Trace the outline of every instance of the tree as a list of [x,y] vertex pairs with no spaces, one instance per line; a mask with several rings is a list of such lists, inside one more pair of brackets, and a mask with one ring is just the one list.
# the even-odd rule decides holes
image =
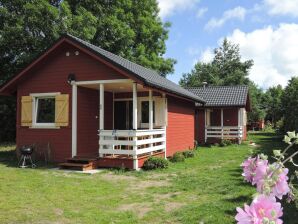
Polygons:
[[282,104],[284,119],[284,125],[285,131],[298,131],[298,77],[296,76],[297,77],[292,77],[289,81],[287,86],[286,87],[282,96]]
[[270,120],[275,128],[276,125],[276,122],[280,120],[281,119],[283,115],[282,108],[282,100],[281,100],[283,93],[283,89],[281,85],[277,85],[277,86],[270,87],[265,93],[264,98],[264,105],[266,112],[266,120]]
[[249,86],[249,92],[251,104],[251,110],[248,114],[248,121],[251,122],[256,122],[265,118],[266,112],[265,114],[264,101],[264,94],[261,88],[258,87],[254,82],[250,81]]
[[82,7],[97,17],[96,32],[90,42],[112,52],[144,66],[158,71],[162,76],[166,76],[169,73],[173,72],[173,66],[176,60],[170,59],[166,59],[162,57],[165,54],[166,48],[165,42],[168,38],[168,29],[170,25],[169,23],[163,24],[158,14],[159,10],[158,5],[156,0],[120,0],[116,1],[106,0],[90,0],[86,1],[74,0],[66,0],[69,4],[72,11],[75,12],[78,8]]
[[[173,67],[175,60],[162,57],[166,50],[165,42],[168,37],[168,29],[170,24],[162,22],[158,15],[159,12],[156,0],[139,1],[127,0],[112,1],[110,0],[89,0],[85,1],[73,0],[13,0],[0,0],[0,86],[14,74],[15,74],[64,33],[68,33],[100,46],[107,50],[147,67],[157,70],[161,75],[165,76],[173,71]],[[15,107],[11,100],[6,100],[1,96],[1,103],[8,108]],[[11,113],[9,118],[5,122],[0,121],[0,124],[5,123],[14,123],[15,114]],[[0,107],[0,120],[4,117],[3,111]],[[6,129],[1,126],[0,136]]]
[[213,60],[209,63],[198,62],[190,73],[184,74],[180,81],[180,85],[184,86],[202,86],[202,82],[206,82],[211,85],[234,85],[249,84],[249,80],[248,76],[250,68],[254,65],[252,60],[242,62],[241,59],[239,46],[230,42],[226,39],[224,39],[221,46],[215,49],[214,50],[214,56]]

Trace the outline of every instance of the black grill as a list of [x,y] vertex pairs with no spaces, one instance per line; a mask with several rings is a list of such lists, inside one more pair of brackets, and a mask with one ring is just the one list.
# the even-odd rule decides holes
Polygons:
[[32,146],[23,146],[19,148],[19,149],[21,156],[19,163],[19,165],[21,168],[25,168],[28,167],[27,162],[29,160],[31,167],[34,168],[37,166],[33,163],[31,155],[32,155],[34,151],[34,147]]

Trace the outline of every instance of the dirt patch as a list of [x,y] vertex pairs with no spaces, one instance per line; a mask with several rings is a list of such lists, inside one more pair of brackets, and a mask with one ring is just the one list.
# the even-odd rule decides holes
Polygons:
[[167,203],[166,203],[165,207],[165,211],[168,212],[173,212],[171,211],[177,210],[186,205],[185,203],[175,202],[169,202]]
[[208,169],[211,170],[215,170],[220,169],[223,167],[219,165],[214,165],[216,166],[209,166]]
[[153,187],[165,187],[170,185],[169,181],[165,180],[141,180],[143,181],[138,181],[137,184],[133,185],[132,188],[141,189],[145,189]]
[[180,192],[177,192],[173,193],[159,194],[155,194],[154,196],[154,200],[157,202],[164,201],[168,199],[174,198],[180,195],[182,193]]
[[112,173],[106,173],[100,176],[102,177],[102,178],[108,181],[114,182],[121,181],[136,181],[137,179],[137,178],[133,176],[123,175],[116,175]]
[[118,207],[118,210],[121,211],[129,211],[134,213],[139,218],[143,218],[146,214],[152,210],[152,209],[148,204],[142,203],[135,203],[131,204],[125,204]]
[[58,216],[62,216],[64,212],[63,210],[59,208],[55,208],[54,211],[54,213]]

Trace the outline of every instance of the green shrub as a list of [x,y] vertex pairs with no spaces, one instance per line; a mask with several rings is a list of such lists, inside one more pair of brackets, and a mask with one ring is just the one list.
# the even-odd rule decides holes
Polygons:
[[190,158],[195,156],[194,151],[191,151],[190,150],[182,152],[183,156],[186,158]]
[[220,144],[218,143],[214,143],[215,148],[216,147],[219,147]]
[[232,141],[228,139],[223,139],[219,144],[220,147],[224,147],[227,146],[232,145]]
[[171,162],[184,162],[185,158],[185,157],[182,152],[176,152],[171,159]]
[[167,168],[169,164],[167,160],[163,158],[157,157],[150,157],[144,162],[143,167],[143,169],[146,170],[150,170],[162,168]]

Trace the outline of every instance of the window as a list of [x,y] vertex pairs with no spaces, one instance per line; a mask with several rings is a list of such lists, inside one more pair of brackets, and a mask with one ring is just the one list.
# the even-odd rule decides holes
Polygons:
[[36,97],[35,100],[35,124],[38,125],[55,125],[55,97]]
[[[141,123],[149,123],[149,101],[142,101],[141,106]],[[153,100],[153,123],[155,123],[155,103]]]

